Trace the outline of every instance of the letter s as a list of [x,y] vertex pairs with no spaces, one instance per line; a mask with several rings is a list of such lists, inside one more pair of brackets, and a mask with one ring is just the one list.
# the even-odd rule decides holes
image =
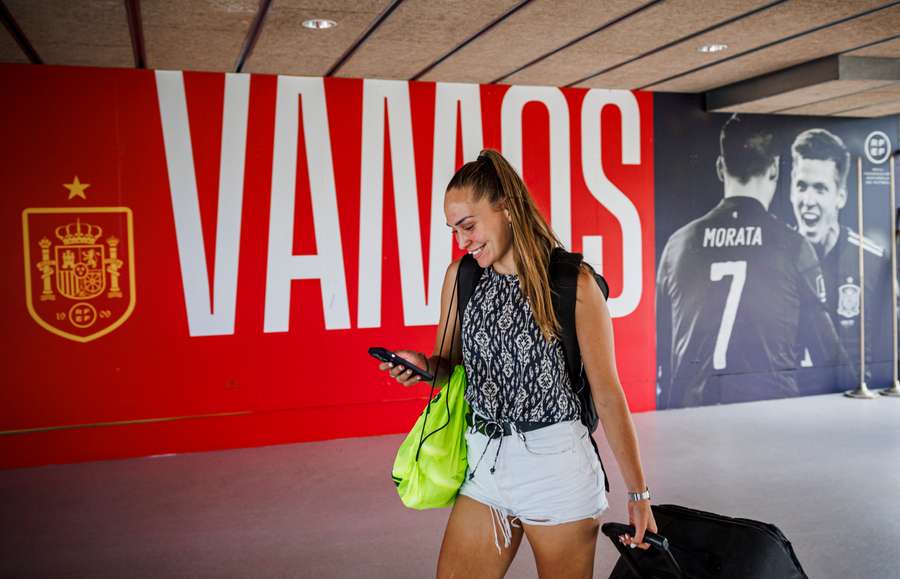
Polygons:
[[[585,95],[582,105],[581,125],[582,143],[582,169],[585,182],[591,194],[616,217],[620,224],[622,232],[622,248],[623,286],[620,295],[609,299],[609,310],[612,317],[625,317],[636,309],[642,296],[642,252],[641,225],[638,211],[630,199],[606,177],[602,164],[601,111],[605,105],[614,105],[621,111],[622,163],[628,165],[638,165],[641,161],[640,138],[640,115],[636,98],[631,91],[621,90],[592,89]],[[592,240],[594,248],[601,247],[600,240],[593,236],[585,236],[585,246]],[[585,255],[589,253],[586,246]]]

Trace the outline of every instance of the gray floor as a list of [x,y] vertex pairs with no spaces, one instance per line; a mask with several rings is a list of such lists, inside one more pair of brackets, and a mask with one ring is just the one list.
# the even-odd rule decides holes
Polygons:
[[[378,437],[40,468],[0,471],[0,575],[7,577],[338,577],[415,578],[432,576],[448,510],[416,512],[402,508],[388,474],[400,436]],[[679,504],[776,523],[792,542],[810,578],[900,578],[900,398],[863,401],[825,396],[810,398],[641,414],[635,416],[647,474],[656,502]],[[613,488],[607,520],[624,520],[623,483],[611,458],[608,462]],[[536,578],[532,553],[525,542],[507,577]],[[607,577],[614,561],[614,548],[602,540],[598,546],[595,577]]]

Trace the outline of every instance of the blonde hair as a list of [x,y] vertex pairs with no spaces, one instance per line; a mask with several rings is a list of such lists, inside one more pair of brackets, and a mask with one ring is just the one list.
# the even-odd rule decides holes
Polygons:
[[508,211],[511,221],[515,262],[521,289],[531,307],[536,323],[546,339],[559,336],[561,326],[553,308],[549,280],[550,255],[553,249],[562,245],[536,206],[523,180],[505,158],[495,149],[483,149],[477,160],[465,164],[457,171],[447,186],[447,190],[471,188],[474,202],[486,197],[495,209],[502,203]]

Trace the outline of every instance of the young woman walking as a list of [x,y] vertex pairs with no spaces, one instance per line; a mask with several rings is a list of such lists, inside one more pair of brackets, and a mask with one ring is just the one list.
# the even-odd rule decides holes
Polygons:
[[[580,417],[580,406],[559,337],[562,329],[552,305],[549,272],[552,252],[562,246],[532,200],[523,180],[499,153],[489,149],[459,169],[447,187],[444,205],[447,222],[461,247],[484,269],[458,323],[455,284],[461,259],[448,267],[442,290],[441,313],[434,353],[429,357],[409,349],[396,352],[402,357],[445,378],[456,364],[464,363],[468,382],[466,394],[473,416],[466,434],[469,468],[446,527],[437,568],[437,578],[503,578],[524,536],[529,539],[541,578],[591,578],[601,514],[608,508],[603,472]],[[623,543],[647,548],[642,541],[645,530],[656,531],[639,454],[637,438],[616,369],[611,320],[605,299],[590,270],[583,265],[578,276],[575,321],[578,343],[599,419],[628,487],[628,513],[637,533],[620,537]],[[400,366],[379,365],[404,386],[416,384],[420,379]],[[462,328],[441,348],[440,339],[448,325]]]

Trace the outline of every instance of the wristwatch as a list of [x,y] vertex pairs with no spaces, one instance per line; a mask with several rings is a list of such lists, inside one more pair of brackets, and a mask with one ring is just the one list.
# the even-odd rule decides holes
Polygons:
[[629,491],[627,492],[628,498],[631,501],[650,500],[651,496],[648,486],[644,491],[640,492],[633,492]]

